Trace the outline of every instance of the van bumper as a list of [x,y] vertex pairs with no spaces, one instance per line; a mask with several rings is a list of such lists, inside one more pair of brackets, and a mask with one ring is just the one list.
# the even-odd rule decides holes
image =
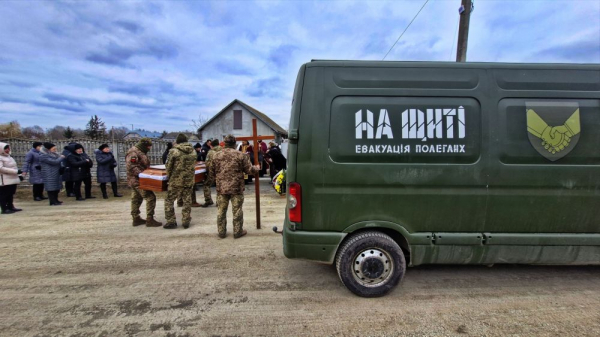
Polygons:
[[329,264],[333,264],[338,247],[348,233],[334,232],[300,231],[302,230],[291,231],[289,223],[284,223],[283,240],[284,253],[287,258],[294,259],[299,259],[315,261]]

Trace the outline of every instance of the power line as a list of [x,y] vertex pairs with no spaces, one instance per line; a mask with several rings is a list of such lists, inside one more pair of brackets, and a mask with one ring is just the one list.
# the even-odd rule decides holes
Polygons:
[[420,9],[413,18],[401,34],[396,41],[385,55],[382,60],[386,60],[385,59],[395,46],[404,34],[414,21],[425,6],[429,1],[430,0],[426,0]]

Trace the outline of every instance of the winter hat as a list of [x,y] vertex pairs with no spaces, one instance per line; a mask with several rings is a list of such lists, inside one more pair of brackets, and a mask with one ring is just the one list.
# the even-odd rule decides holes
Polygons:
[[194,149],[200,148],[203,146],[199,143],[197,143],[194,145]]
[[107,148],[110,146],[106,144],[102,144],[98,149],[101,151],[103,151],[103,149]]
[[234,147],[236,143],[236,137],[230,134],[224,137],[224,142],[227,147]]
[[152,145],[152,142],[150,138],[145,137],[140,139],[136,146],[139,150],[145,153],[146,153],[149,151],[149,147],[153,146]]
[[84,149],[84,148],[81,144],[77,144],[75,145],[74,146],[74,150],[80,149]]
[[187,142],[188,141],[188,137],[185,135],[181,133],[177,135],[176,142],[178,144],[182,144]]
[[41,142],[33,142],[33,144],[32,148],[38,148],[36,147],[41,146],[44,144]]
[[44,142],[43,144],[44,148],[48,149],[49,150],[57,145],[54,144],[49,142]]

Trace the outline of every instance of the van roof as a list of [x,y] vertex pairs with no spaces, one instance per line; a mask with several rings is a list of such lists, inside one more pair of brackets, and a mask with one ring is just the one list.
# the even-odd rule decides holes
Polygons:
[[310,62],[306,63],[306,67],[382,67],[386,68],[419,67],[456,68],[508,68],[513,69],[517,68],[536,69],[596,69],[600,70],[600,64],[590,63],[514,63],[488,62],[452,62],[430,61],[371,61],[349,60],[313,60]]

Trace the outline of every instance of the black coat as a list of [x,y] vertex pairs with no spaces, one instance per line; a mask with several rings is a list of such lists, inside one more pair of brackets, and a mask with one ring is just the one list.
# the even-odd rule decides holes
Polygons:
[[208,144],[209,143],[206,143],[202,145],[201,150],[198,156],[198,160],[201,161],[206,161],[207,155],[211,148]]
[[97,183],[107,183],[116,182],[117,178],[113,168],[117,167],[117,163],[112,152],[105,153],[97,149],[94,151],[97,163]]
[[91,177],[91,167],[93,166],[93,162],[86,153],[78,154],[74,152],[70,155],[67,158],[68,165],[70,168],[69,172],[71,181],[77,181],[82,180],[86,178]]
[[287,160],[286,159],[282,154],[280,149],[276,147],[272,147],[268,152],[268,154],[272,160],[273,165],[276,171],[283,170],[281,169],[286,169]]
[[70,170],[68,162],[66,159],[67,158],[73,153],[75,153],[75,149],[74,148],[77,143],[73,142],[72,142],[65,146],[62,155],[65,156],[65,160],[62,163],[63,170],[62,179],[63,181],[68,182],[73,181],[71,178]]

